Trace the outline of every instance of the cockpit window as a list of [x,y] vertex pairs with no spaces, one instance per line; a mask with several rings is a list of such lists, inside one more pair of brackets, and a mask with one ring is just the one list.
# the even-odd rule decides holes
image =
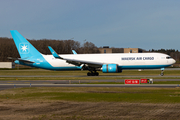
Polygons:
[[169,56],[167,57],[165,58],[167,59],[171,59],[171,57]]

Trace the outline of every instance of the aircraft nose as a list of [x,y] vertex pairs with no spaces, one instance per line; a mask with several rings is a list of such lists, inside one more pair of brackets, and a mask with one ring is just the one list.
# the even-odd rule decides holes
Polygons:
[[172,60],[173,64],[176,63],[176,60],[172,59],[174,60]]

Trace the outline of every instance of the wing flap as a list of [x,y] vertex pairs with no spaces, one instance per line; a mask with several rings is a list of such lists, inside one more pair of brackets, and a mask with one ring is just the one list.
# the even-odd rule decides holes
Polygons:
[[87,65],[89,67],[93,67],[98,68],[102,67],[103,63],[98,62],[86,61],[82,60],[70,59],[64,58],[62,59],[67,61],[66,62],[77,66],[81,66],[83,64]]

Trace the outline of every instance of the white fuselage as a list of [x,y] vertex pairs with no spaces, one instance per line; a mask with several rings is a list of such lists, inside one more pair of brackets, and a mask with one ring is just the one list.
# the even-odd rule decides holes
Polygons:
[[[171,65],[175,63],[175,60],[169,57],[168,55],[160,53],[120,53],[118,54],[78,54],[64,55],[60,55],[61,57],[71,59],[83,61],[90,61],[95,63],[110,64],[117,64],[117,65],[122,67],[122,69],[144,69],[161,68],[166,67]],[[53,67],[68,67],[75,66],[75,65],[67,63],[65,60],[57,59],[55,58],[51,55],[43,55],[44,59]]]

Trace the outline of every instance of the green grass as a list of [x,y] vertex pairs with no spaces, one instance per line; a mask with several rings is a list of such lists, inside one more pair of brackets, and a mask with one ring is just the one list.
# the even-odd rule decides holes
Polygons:
[[54,100],[66,101],[87,102],[123,102],[152,103],[180,103],[180,88],[17,88],[15,89],[7,90],[3,92],[2,90],[0,93],[0,99],[15,100],[43,100],[50,100],[48,101]]

